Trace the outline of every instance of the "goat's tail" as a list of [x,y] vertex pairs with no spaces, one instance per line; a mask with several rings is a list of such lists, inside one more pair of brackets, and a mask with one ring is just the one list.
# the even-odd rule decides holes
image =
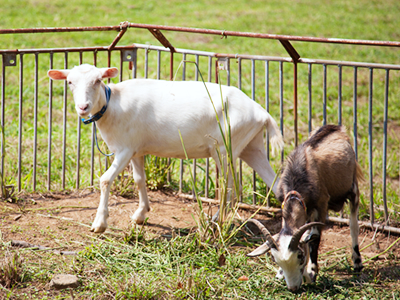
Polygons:
[[268,132],[272,148],[272,155],[275,155],[275,149],[281,150],[283,149],[284,143],[282,135],[278,126],[275,120],[269,115],[269,117],[266,123],[266,127]]
[[365,178],[361,168],[358,162],[356,160],[356,172],[355,176],[357,180],[357,182],[364,182],[365,180]]

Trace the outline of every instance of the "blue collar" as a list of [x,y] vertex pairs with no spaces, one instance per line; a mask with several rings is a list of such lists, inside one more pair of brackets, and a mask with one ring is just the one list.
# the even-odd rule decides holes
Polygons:
[[81,119],[84,124],[89,124],[98,120],[103,116],[107,109],[108,104],[110,100],[111,92],[111,90],[109,86],[105,85],[106,103],[107,101],[106,105],[104,105],[100,111],[95,114],[91,116],[87,119],[86,120],[83,118]]

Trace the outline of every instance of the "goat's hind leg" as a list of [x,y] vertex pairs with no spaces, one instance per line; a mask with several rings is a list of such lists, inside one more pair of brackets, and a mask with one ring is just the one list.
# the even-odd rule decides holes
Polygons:
[[358,237],[359,233],[358,217],[359,205],[359,192],[358,185],[355,181],[353,184],[353,192],[350,196],[350,230],[352,241],[352,258],[355,272],[360,272],[363,268],[361,256],[359,249]]
[[110,190],[113,181],[118,174],[125,168],[129,161],[131,157],[130,151],[123,151],[115,154],[115,158],[112,164],[108,170],[101,176],[100,181],[100,185],[101,193],[100,200],[98,208],[94,222],[92,224],[91,231],[97,233],[101,233],[105,231],[107,227],[107,219],[109,215],[108,210],[108,202]]
[[263,180],[273,191],[276,194],[279,179],[277,179],[273,187],[272,188],[272,184],[274,180],[276,175],[269,162],[268,159],[267,153],[264,147],[263,135],[263,131],[260,131],[254,138],[243,150],[240,154],[239,157],[258,173]]
[[144,167],[144,157],[142,156],[140,157],[136,157],[131,159],[134,180],[138,187],[139,197],[139,207],[131,217],[132,221],[137,224],[141,224],[145,222],[147,212],[150,211],[150,207],[146,189],[146,177]]

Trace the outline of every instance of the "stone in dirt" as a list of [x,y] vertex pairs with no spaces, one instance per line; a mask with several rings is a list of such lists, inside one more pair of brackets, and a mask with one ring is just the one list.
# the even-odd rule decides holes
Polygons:
[[78,277],[74,275],[64,274],[59,274],[54,276],[50,283],[50,287],[54,288],[59,290],[69,288],[75,288],[79,286],[79,281]]

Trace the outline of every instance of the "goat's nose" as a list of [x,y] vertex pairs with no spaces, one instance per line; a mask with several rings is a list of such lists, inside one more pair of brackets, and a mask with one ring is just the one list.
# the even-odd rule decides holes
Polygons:
[[87,104],[80,104],[79,103],[78,108],[82,110],[86,110],[87,109],[89,105]]
[[291,292],[295,292],[300,288],[295,286],[293,287],[288,287],[288,288]]

